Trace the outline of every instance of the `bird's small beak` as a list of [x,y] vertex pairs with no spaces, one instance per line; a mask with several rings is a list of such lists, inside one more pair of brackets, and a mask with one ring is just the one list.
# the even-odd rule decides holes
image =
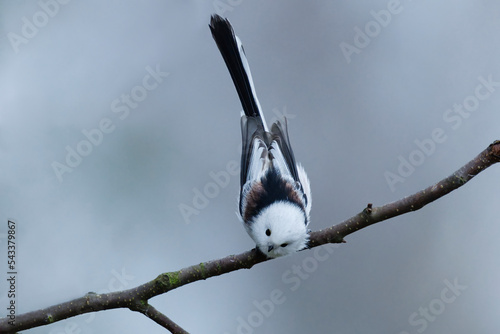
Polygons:
[[268,248],[268,252],[272,251],[274,249],[274,245],[269,245]]

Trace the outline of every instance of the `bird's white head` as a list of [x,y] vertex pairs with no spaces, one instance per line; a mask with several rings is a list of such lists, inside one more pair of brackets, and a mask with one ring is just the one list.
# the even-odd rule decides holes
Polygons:
[[277,201],[262,210],[253,220],[250,224],[245,224],[248,233],[256,243],[261,252],[272,258],[291,254],[306,248],[309,238],[307,227],[308,219],[307,215],[304,210],[297,205],[287,201]]

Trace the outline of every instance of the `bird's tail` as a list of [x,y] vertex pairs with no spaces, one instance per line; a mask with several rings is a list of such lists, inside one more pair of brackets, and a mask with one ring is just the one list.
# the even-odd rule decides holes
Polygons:
[[239,96],[244,112],[247,117],[253,117],[257,118],[261,121],[263,129],[267,132],[268,130],[255,90],[248,62],[246,58],[244,50],[240,40],[234,33],[231,25],[228,20],[223,18],[218,15],[213,15],[209,25],[214,39],[220,51],[229,71]]

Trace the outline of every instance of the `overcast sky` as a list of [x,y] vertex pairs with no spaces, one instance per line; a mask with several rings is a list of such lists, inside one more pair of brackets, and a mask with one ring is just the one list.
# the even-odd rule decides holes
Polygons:
[[[239,183],[240,135],[239,114],[241,107],[229,74],[208,29],[210,15],[215,12],[228,17],[245,47],[260,101],[268,121],[287,116],[291,141],[297,160],[304,165],[312,182],[312,231],[327,227],[359,213],[369,202],[377,206],[412,194],[453,173],[500,136],[499,2],[491,1],[271,1],[226,0],[204,1],[40,1],[0,1],[0,259],[3,277],[7,277],[7,219],[16,221],[18,314],[80,297],[89,291],[104,292],[130,288],[155,278],[158,274],[248,250],[255,246],[236,217]],[[388,333],[392,334],[498,332],[500,226],[498,216],[500,167],[494,166],[463,187],[419,211],[383,222],[349,236],[346,244],[315,249],[186,286],[150,300],[153,305],[191,333]],[[32,330],[28,333],[165,333],[164,329],[139,314],[125,309],[84,315]],[[9,301],[4,278],[0,288],[0,314],[4,315]]]

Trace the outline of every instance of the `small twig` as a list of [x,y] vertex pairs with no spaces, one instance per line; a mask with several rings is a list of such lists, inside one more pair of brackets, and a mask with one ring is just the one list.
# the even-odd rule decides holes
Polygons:
[[145,315],[154,321],[161,326],[167,329],[174,334],[190,334],[174,322],[168,317],[159,311],[151,305],[147,304],[143,310],[136,310]]
[[[241,269],[249,269],[258,263],[270,260],[255,249],[237,255],[233,255],[220,259],[194,265],[175,272],[163,273],[153,280],[137,287],[124,291],[101,294],[90,293],[83,297],[43,309],[16,316],[15,326],[10,326],[8,317],[0,319],[0,333],[9,333],[45,325],[78,315],[107,309],[122,308],[127,308],[144,314],[173,333],[188,333],[147,303],[149,299],[184,285]],[[328,243],[342,243],[346,236],[378,222],[409,212],[417,210],[456,189],[462,186],[475,176],[490,166],[500,161],[500,141],[496,141],[475,158],[450,176],[435,184],[412,195],[380,207],[374,207],[370,204],[361,212],[355,216],[341,223],[319,231],[311,232],[309,248],[315,247]]]

